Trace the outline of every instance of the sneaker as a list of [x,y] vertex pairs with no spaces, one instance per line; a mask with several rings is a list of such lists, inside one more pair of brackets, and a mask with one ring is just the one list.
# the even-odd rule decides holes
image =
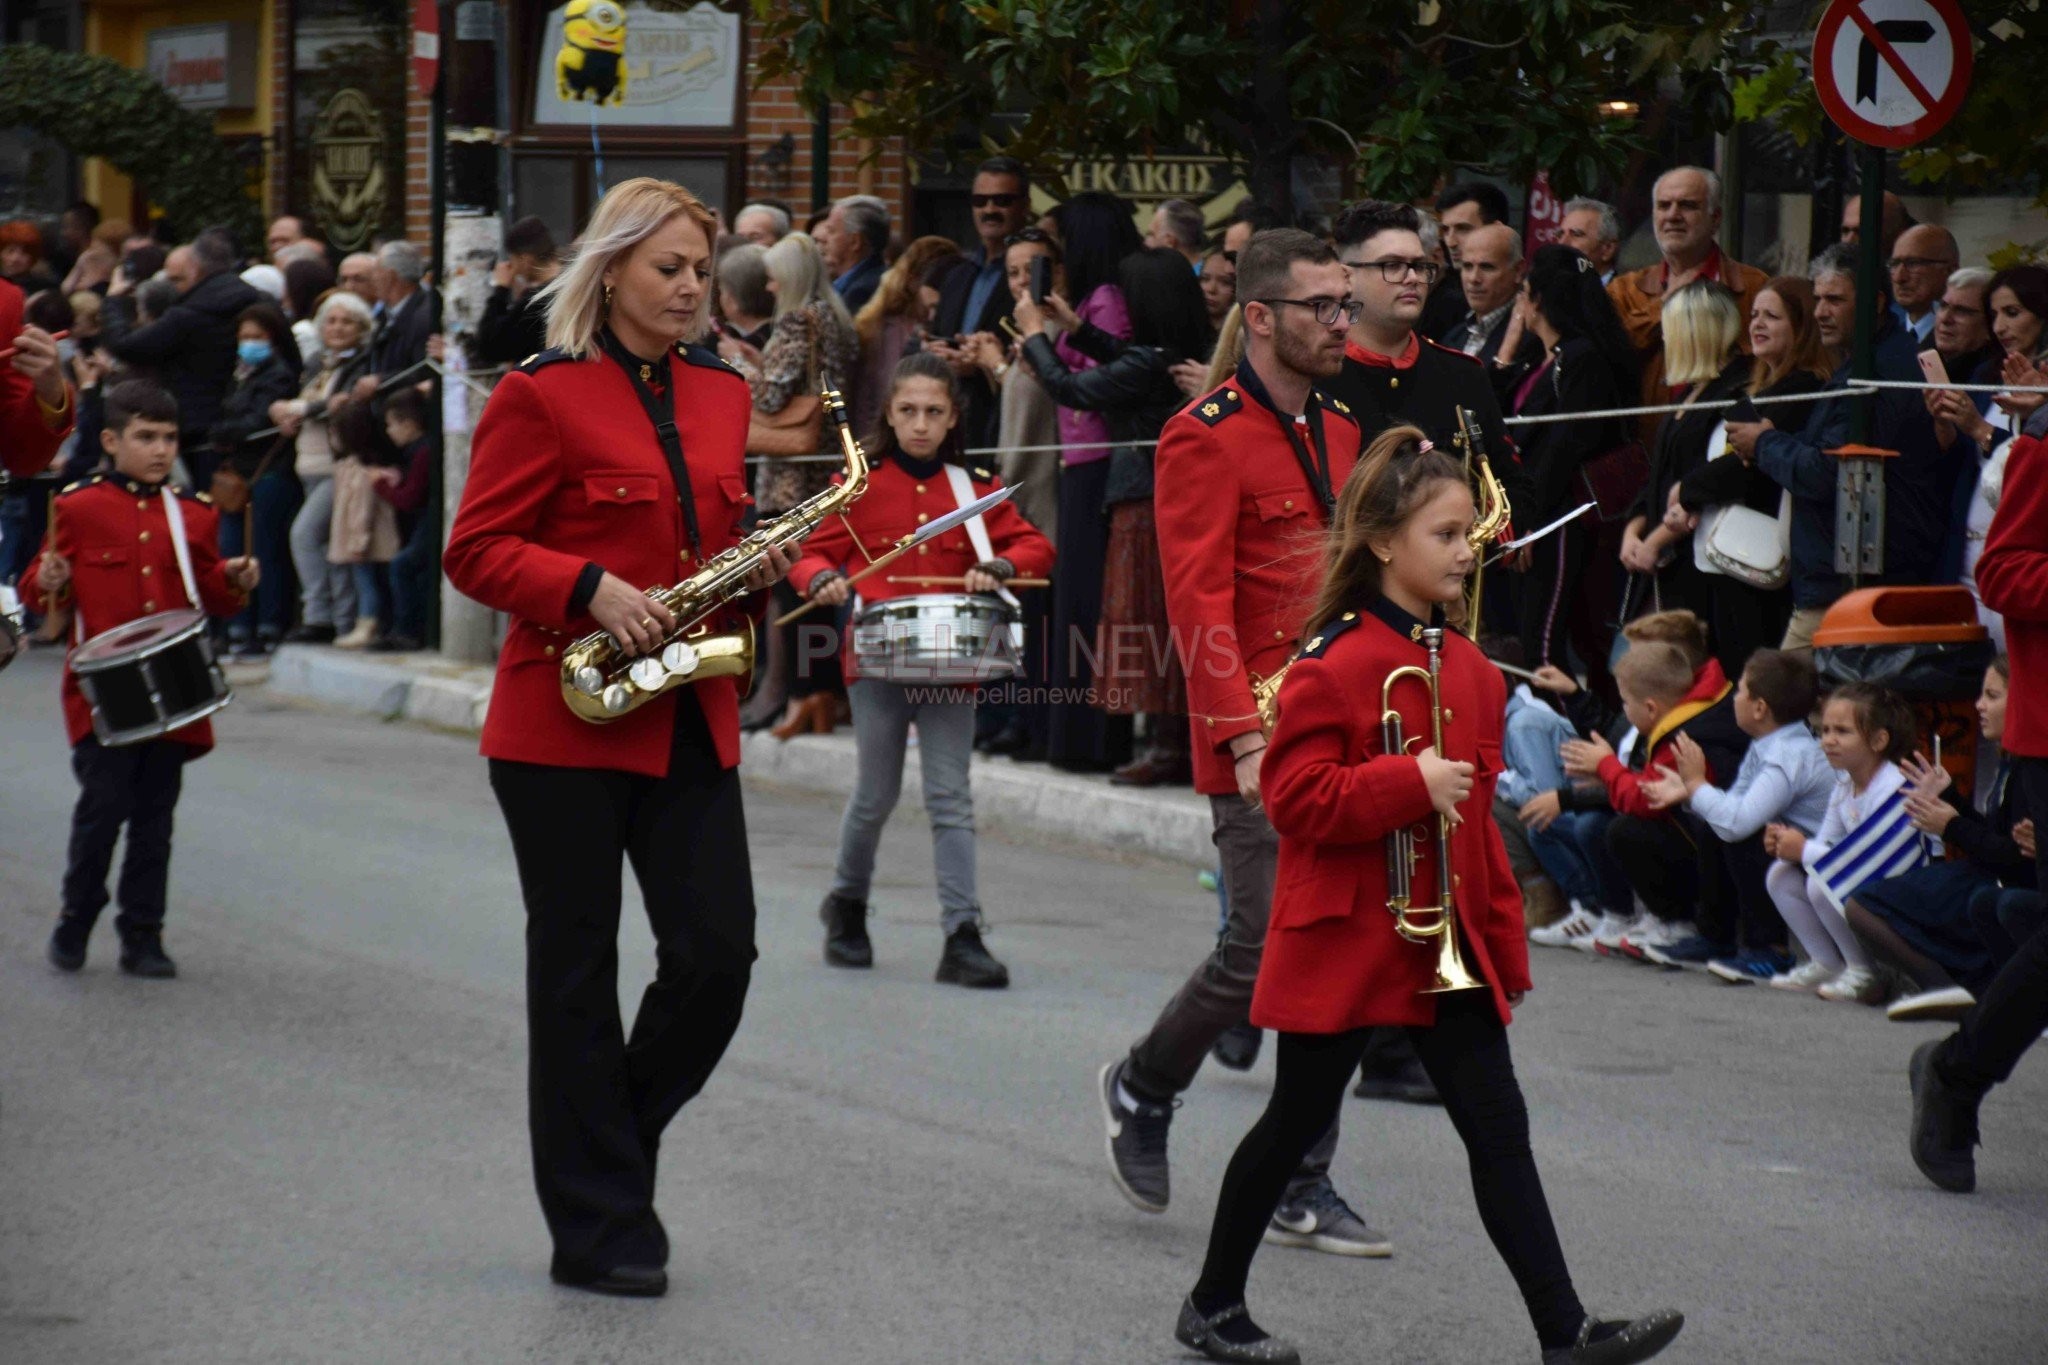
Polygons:
[[90,921],[67,915],[60,917],[48,943],[47,956],[52,965],[63,971],[75,973],[81,970],[86,962],[87,942],[92,926]]
[[1232,1071],[1247,1072],[1254,1066],[1261,1049],[1263,1030],[1246,1022],[1226,1030],[1211,1048],[1211,1054],[1219,1064]]
[[872,945],[866,927],[867,902],[828,893],[821,903],[819,913],[826,930],[823,953],[827,965],[848,968],[870,968],[873,963]]
[[1974,1191],[1975,1177],[1973,1149],[1979,1144],[1978,1101],[1946,1083],[1935,1064],[1942,1040],[1929,1040],[1914,1051],[1909,1068],[1913,1112],[1910,1148],[1915,1165],[1931,1182],[1950,1192],[1967,1193]]
[[1706,970],[1716,977],[1732,984],[1770,983],[1775,977],[1793,971],[1797,963],[1790,955],[1766,949],[1710,960],[1706,965]]
[[1002,989],[1008,987],[1010,978],[1006,966],[988,952],[976,925],[969,921],[947,935],[935,979],[941,983],[980,989]]
[[1649,948],[1695,935],[1696,931],[1689,922],[1665,922],[1645,912],[1634,926],[1618,940],[1615,946],[1621,955],[1640,962],[1648,962],[1647,952]]
[[1598,917],[1584,906],[1575,903],[1571,911],[1561,919],[1549,925],[1529,930],[1528,937],[1530,943],[1537,946],[1564,948],[1574,947],[1575,940],[1593,933],[1599,922]]
[[1646,913],[1625,915],[1607,911],[1591,937],[1591,951],[1602,956],[1620,956],[1622,939],[1633,932],[1644,932],[1656,921]]
[[1628,1365],[1653,1358],[1673,1341],[1684,1325],[1684,1316],[1676,1310],[1662,1309],[1631,1319],[1598,1321],[1588,1315],[1573,1345],[1544,1350],[1542,1358],[1543,1365]]
[[1728,956],[1733,952],[1733,945],[1714,941],[1697,932],[1683,936],[1671,935],[1665,941],[1644,944],[1644,955],[1652,962],[1665,967],[1703,970],[1709,961]]
[[1204,1316],[1196,1307],[1191,1296],[1183,1304],[1175,1330],[1175,1340],[1211,1360],[1229,1362],[1250,1362],[1256,1365],[1300,1365],[1301,1358],[1297,1349],[1282,1339],[1269,1335],[1251,1321],[1243,1303],[1229,1306],[1211,1316]]
[[1885,992],[1883,984],[1872,969],[1853,967],[1846,968],[1827,984],[1818,987],[1817,994],[1823,999],[1836,1002],[1850,1002],[1872,1006],[1883,1004]]
[[1151,1105],[1131,1095],[1127,1103],[1123,1076],[1128,1058],[1108,1063],[1098,1072],[1098,1094],[1107,1132],[1107,1148],[1113,1182],[1121,1194],[1139,1211],[1162,1214],[1168,1206],[1170,1191],[1167,1140],[1172,1115],[1179,1101]]
[[1327,1177],[1311,1188],[1298,1203],[1283,1202],[1276,1210],[1262,1238],[1267,1244],[1304,1248],[1342,1256],[1386,1259],[1394,1253],[1390,1239],[1364,1221],[1337,1193]]
[[1826,966],[1818,962],[1810,960],[1771,978],[1766,984],[1779,989],[1799,991],[1811,991],[1833,980],[1841,969]]
[[1975,996],[1967,989],[1957,985],[1903,996],[1889,1004],[1886,1012],[1889,1019],[1902,1022],[1959,1020],[1975,1003]]

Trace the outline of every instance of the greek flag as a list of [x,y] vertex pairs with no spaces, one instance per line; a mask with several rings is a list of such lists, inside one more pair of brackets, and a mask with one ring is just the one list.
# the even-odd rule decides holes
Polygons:
[[1812,870],[1835,907],[1842,911],[1848,898],[1862,885],[1896,876],[1925,864],[1929,859],[1928,838],[1915,829],[1904,805],[1904,788],[1893,792],[1840,842],[1814,862]]

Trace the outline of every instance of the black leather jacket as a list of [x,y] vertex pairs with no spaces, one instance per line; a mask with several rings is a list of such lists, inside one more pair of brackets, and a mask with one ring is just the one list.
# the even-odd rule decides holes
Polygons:
[[1153,444],[1166,420],[1188,402],[1169,372],[1177,358],[1161,348],[1122,341],[1088,323],[1066,337],[1076,349],[1100,362],[1095,368],[1077,372],[1068,368],[1044,334],[1033,335],[1025,342],[1023,357],[1054,401],[1064,407],[1102,413],[1117,446],[1112,452],[1105,506],[1153,497]]

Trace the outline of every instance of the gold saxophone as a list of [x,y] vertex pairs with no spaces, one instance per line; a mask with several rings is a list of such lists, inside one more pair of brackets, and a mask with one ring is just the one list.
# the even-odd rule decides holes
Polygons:
[[[1456,409],[1458,432],[1454,442],[1461,448],[1466,476],[1472,486],[1477,511],[1467,539],[1476,559],[1465,589],[1463,633],[1476,642],[1480,627],[1484,569],[1487,550],[1509,526],[1512,511],[1504,489],[1492,471],[1485,451],[1481,424],[1476,413],[1462,406]],[[1270,736],[1278,720],[1278,695],[1289,665],[1285,664],[1268,676],[1248,675],[1256,709],[1263,731]]]
[[619,718],[670,689],[711,677],[741,675],[752,671],[754,647],[751,623],[735,632],[713,634],[705,621],[714,611],[746,593],[745,580],[770,551],[800,544],[824,519],[843,510],[864,495],[869,470],[863,450],[851,432],[841,395],[827,385],[821,388],[821,404],[835,426],[844,452],[844,480],[785,512],[762,521],[747,537],[703,564],[698,571],[675,586],[650,590],[647,597],[667,608],[679,623],[652,653],[629,660],[608,631],[585,636],[562,653],[561,689],[565,702],[578,717],[596,724]]

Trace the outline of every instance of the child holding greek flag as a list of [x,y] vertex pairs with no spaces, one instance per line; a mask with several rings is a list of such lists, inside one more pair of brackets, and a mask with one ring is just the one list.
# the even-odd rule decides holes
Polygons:
[[1816,989],[1824,999],[1879,1004],[1883,993],[1870,957],[1845,918],[1844,903],[1861,885],[1899,875],[1928,861],[1928,845],[1905,806],[1905,777],[1897,762],[1912,753],[1916,737],[1913,714],[1897,693],[1870,683],[1850,683],[1833,690],[1823,709],[1818,735],[1824,756],[1839,776],[1820,830],[1810,838],[1788,824],[1771,824],[1765,830],[1765,849],[1777,859],[1765,878],[1770,897],[1810,960],[1768,982],[1783,989]]

